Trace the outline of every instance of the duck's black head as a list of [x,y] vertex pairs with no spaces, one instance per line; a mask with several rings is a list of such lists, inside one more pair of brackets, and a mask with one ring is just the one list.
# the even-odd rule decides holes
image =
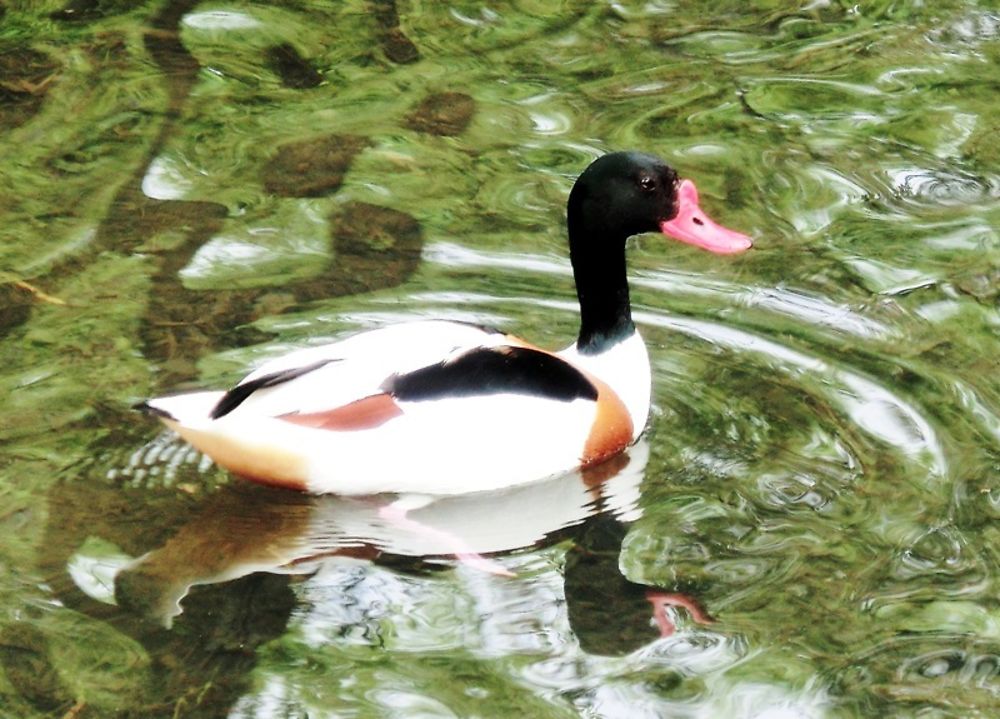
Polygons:
[[616,152],[598,158],[580,175],[570,195],[567,211],[572,251],[574,240],[590,239],[608,243],[622,242],[630,236],[647,232],[659,232],[679,240],[719,254],[742,252],[752,246],[750,238],[714,223],[700,208],[697,190],[691,180],[681,180],[674,169],[654,155],[636,152]]
[[597,158],[578,178],[570,194],[567,211],[571,258],[581,307],[581,331],[577,346],[583,351],[599,352],[635,331],[631,318],[624,254],[625,241],[631,236],[651,232],[661,233],[719,254],[739,252],[751,247],[751,238],[715,224],[699,207],[697,191],[691,180],[680,180],[676,171],[655,155],[637,152],[616,152]]
[[571,237],[578,231],[590,230],[589,235],[599,230],[603,240],[622,239],[645,232],[659,232],[661,223],[672,219],[676,214],[676,205],[678,178],[676,171],[656,156],[637,152],[618,152],[605,155],[592,162],[576,181],[570,196],[568,206],[568,219]]

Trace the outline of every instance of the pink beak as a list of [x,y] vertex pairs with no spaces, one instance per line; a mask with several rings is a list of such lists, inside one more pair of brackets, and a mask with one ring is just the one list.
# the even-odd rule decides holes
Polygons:
[[683,242],[720,254],[728,254],[740,252],[749,249],[753,244],[750,237],[718,225],[700,209],[697,189],[691,180],[683,179],[679,185],[677,194],[678,202],[678,212],[672,220],[662,222],[660,227],[663,233]]

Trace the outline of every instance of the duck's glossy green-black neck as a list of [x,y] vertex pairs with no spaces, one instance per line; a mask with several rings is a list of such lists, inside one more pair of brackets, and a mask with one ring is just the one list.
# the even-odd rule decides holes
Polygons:
[[[588,251],[571,253],[577,292],[580,306],[580,329],[577,341],[579,352],[586,354],[597,354],[632,335],[635,329],[632,317],[624,247],[626,238],[621,238],[619,251],[598,254]],[[618,243],[613,240],[605,240],[610,245]]]
[[659,231],[661,222],[676,214],[675,201],[676,173],[655,156],[638,153],[614,153],[600,158],[590,165],[576,182],[570,194],[567,209],[570,252],[581,313],[581,324],[576,346],[581,353],[597,355],[632,335],[634,331],[626,270],[625,243],[630,236],[646,232]]

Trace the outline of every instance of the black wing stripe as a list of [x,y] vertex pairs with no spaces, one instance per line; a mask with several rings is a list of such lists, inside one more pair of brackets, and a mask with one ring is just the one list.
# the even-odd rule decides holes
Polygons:
[[580,398],[597,401],[598,389],[578,370],[562,359],[541,351],[517,346],[501,346],[489,348],[477,348],[444,362],[433,364],[408,373],[392,375],[381,386],[382,390],[403,401],[414,401],[506,393],[525,394],[568,402]]
[[214,407],[210,414],[211,419],[218,419],[230,413],[246,400],[249,396],[258,390],[278,385],[295,379],[337,360],[333,359],[324,359],[305,366],[279,371],[262,376],[236,386],[227,392]]

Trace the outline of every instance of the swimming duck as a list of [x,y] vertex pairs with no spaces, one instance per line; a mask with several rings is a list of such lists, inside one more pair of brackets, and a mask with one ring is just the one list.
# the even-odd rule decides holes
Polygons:
[[414,321],[371,330],[331,344],[296,351],[263,364],[228,391],[198,392],[151,399],[140,405],[221,466],[256,482],[315,493],[374,494],[386,492],[442,495],[494,490],[596,465],[626,450],[643,432],[649,410],[651,382],[648,354],[632,320],[625,260],[625,240],[640,233],[658,232],[717,253],[736,253],[751,247],[751,238],[715,224],[699,207],[696,186],[654,155],[622,151],[597,158],[578,178],[569,196],[567,210],[570,255],[581,312],[580,332],[575,344],[553,353],[496,329],[455,321]]

